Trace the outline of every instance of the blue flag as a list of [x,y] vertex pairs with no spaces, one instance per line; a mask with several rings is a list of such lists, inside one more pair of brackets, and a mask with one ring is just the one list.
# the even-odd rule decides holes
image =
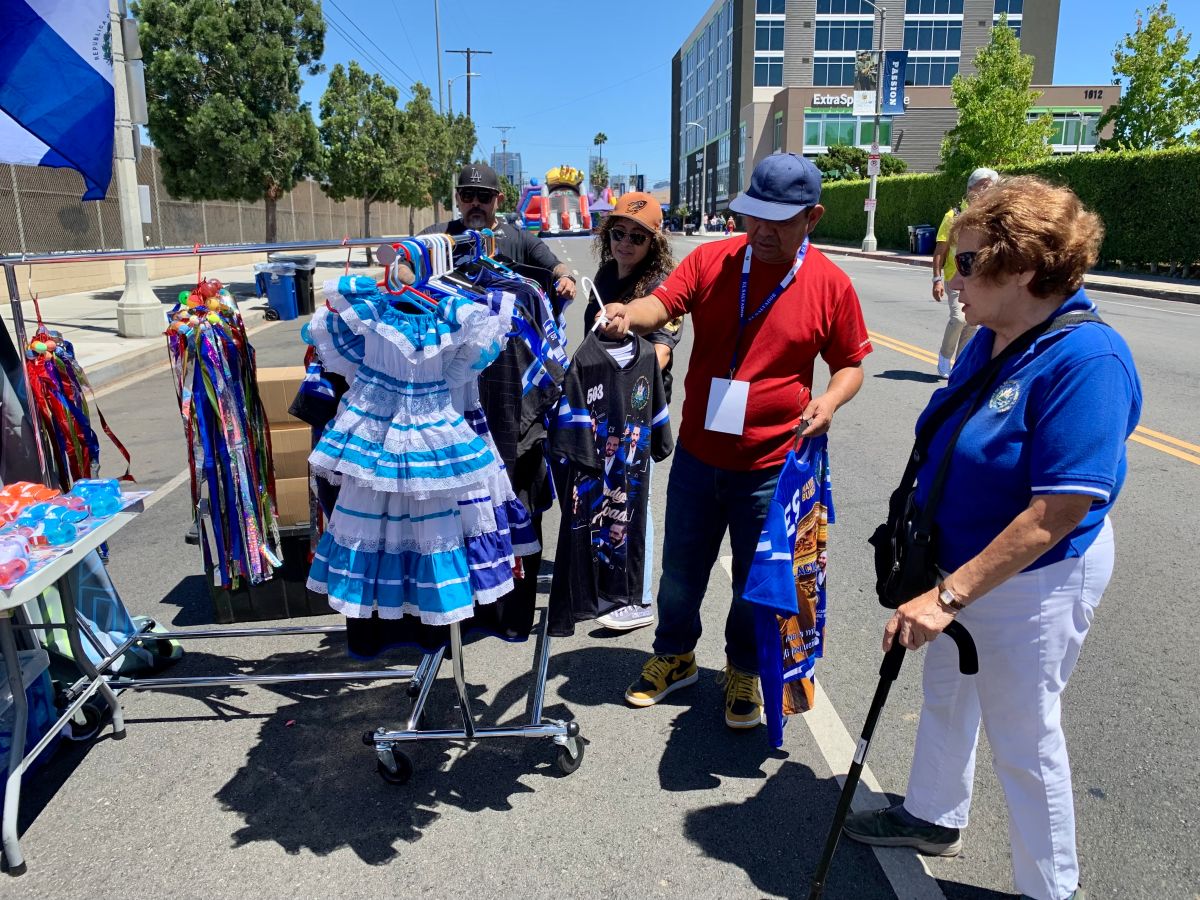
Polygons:
[[904,50],[889,50],[884,53],[882,84],[883,95],[881,113],[890,116],[899,116],[905,113],[905,83],[908,51]]
[[0,0],[0,162],[77,169],[87,186],[82,200],[104,199],[112,172],[115,111],[108,0]]

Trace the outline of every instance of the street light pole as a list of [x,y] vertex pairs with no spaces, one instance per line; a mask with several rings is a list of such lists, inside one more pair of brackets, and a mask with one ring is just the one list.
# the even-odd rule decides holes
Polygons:
[[701,206],[700,215],[700,230],[705,233],[706,199],[707,163],[707,136],[706,127],[700,123],[696,122],[687,122],[685,126],[693,126],[701,129],[703,145],[702,158],[701,186],[700,199]]
[[[457,80],[464,77],[479,77],[479,73],[467,72],[452,77],[447,80],[447,106],[449,115],[453,117],[452,91],[453,83]],[[468,116],[469,119],[469,111]]]
[[[875,4],[868,0],[862,0],[879,13],[880,18],[878,59],[876,67],[875,104],[872,153],[878,153],[882,97],[882,69],[885,43],[886,23],[886,8]],[[867,216],[867,230],[861,247],[864,252],[874,252],[877,248],[875,229],[877,186],[878,175],[873,172],[870,176]]]

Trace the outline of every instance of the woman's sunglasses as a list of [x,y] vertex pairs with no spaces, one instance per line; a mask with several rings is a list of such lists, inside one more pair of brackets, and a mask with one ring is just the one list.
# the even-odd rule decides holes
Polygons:
[[636,232],[628,232],[622,229],[614,227],[610,232],[610,237],[614,243],[621,243],[628,239],[631,244],[636,247],[641,246],[647,241],[649,236],[644,233]]
[[490,203],[497,194],[497,192],[485,189],[461,188],[458,191],[459,198],[466,203],[477,202],[485,204]]
[[977,255],[977,251],[966,251],[955,254],[954,258],[957,270],[960,273],[965,277],[970,277],[973,272],[974,262]]

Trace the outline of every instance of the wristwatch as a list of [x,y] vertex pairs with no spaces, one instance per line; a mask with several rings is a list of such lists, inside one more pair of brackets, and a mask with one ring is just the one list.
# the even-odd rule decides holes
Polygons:
[[943,609],[949,611],[958,612],[964,610],[966,607],[959,599],[957,595],[945,585],[944,581],[938,582],[938,600]]

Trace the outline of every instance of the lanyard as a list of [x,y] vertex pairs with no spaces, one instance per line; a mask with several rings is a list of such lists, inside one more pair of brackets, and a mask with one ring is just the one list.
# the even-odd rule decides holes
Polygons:
[[746,328],[751,322],[768,311],[773,304],[792,283],[803,264],[809,247],[809,240],[806,236],[797,252],[793,266],[778,286],[774,289],[757,309],[747,317],[746,312],[752,254],[752,246],[748,243],[746,248],[741,278],[739,301],[739,325],[730,367],[729,377],[732,381],[737,365],[741,339]]

